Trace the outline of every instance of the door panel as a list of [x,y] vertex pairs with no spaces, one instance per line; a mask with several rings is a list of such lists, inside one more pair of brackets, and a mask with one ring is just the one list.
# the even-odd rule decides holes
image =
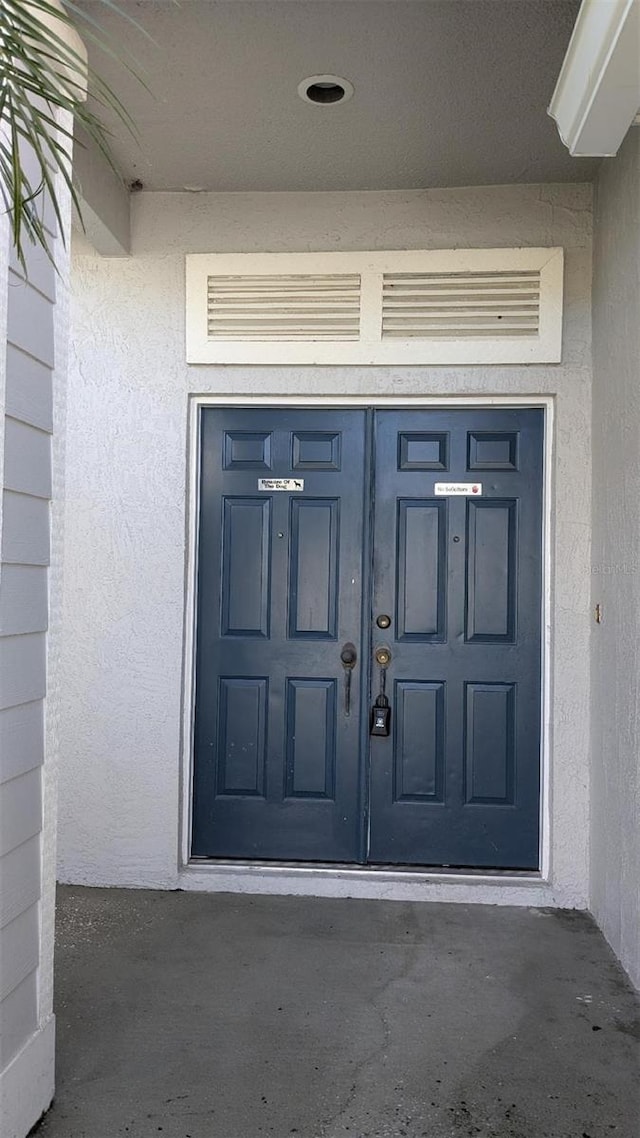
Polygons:
[[[446,502],[399,499],[397,505],[396,625],[398,639],[418,640],[425,643],[444,639],[446,592]],[[424,566],[429,566],[429,574],[425,577]]]
[[[538,866],[540,731],[542,464],[543,419],[541,410],[379,411],[375,417],[375,492],[373,616],[374,645],[388,645],[392,654],[386,689],[392,696],[392,736],[371,738],[369,860],[374,862],[482,867],[533,868]],[[478,497],[435,497],[434,486],[445,474],[449,482],[468,483],[477,477],[483,493]],[[379,613],[395,614],[395,622],[384,632],[374,625]],[[373,674],[372,697],[378,688],[378,673]]]
[[489,803],[513,806],[515,787],[515,684],[493,683],[465,683],[465,789],[464,802],[469,803]]
[[393,802],[408,801],[443,802],[445,780],[444,694],[445,688],[443,683],[395,681],[393,705],[395,714],[394,757],[394,779]]
[[469,501],[467,507],[466,624],[466,640],[486,643],[513,642],[515,634],[516,598],[517,500],[478,499]]
[[[361,646],[364,533],[365,411],[309,411],[262,409],[205,409],[202,415],[193,847],[194,856],[357,862],[362,855],[360,655],[352,676],[350,715],[345,715],[345,675],[339,659],[345,641]],[[304,483],[301,491],[258,491],[259,478],[292,478]]]
[[269,637],[269,584],[271,533],[271,501],[262,499],[222,497],[223,511],[222,618],[221,636]]
[[286,691],[286,741],[287,765],[286,796],[291,798],[308,797],[333,799],[335,795],[335,764],[337,697],[337,684],[335,679],[321,680],[308,680],[288,679]]
[[290,579],[289,592],[289,634],[291,638],[333,640],[337,637],[338,593],[339,573],[338,569],[339,500],[335,499],[291,499]]
[[235,678],[220,676],[219,685],[219,711],[217,745],[218,763],[217,794],[222,795],[247,795],[264,796],[266,759],[266,721],[267,715],[268,681],[267,677]]

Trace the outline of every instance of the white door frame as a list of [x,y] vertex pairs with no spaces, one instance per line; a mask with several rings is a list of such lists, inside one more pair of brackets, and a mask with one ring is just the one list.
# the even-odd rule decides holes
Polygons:
[[[555,405],[553,396],[365,396],[257,395],[247,396],[191,394],[189,398],[185,616],[181,748],[181,802],[179,868],[179,887],[189,890],[288,893],[334,896],[363,896],[393,899],[435,899],[535,905],[550,904],[551,796],[550,748],[551,736],[551,535],[552,471]],[[354,408],[540,408],[544,410],[542,647],[541,722],[540,869],[536,871],[493,872],[420,869],[400,870],[395,867],[300,865],[192,860],[190,855],[192,827],[195,673],[200,462],[200,418],[203,407],[228,407],[249,408],[264,406],[298,407],[302,409]]]

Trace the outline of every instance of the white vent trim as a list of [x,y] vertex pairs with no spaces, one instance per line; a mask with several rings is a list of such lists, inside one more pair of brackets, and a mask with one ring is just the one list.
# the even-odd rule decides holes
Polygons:
[[186,257],[186,302],[187,362],[200,364],[275,364],[378,365],[497,364],[559,362],[561,358],[563,277],[563,250],[559,248],[523,248],[517,249],[453,250],[352,253],[242,254],[195,254]]

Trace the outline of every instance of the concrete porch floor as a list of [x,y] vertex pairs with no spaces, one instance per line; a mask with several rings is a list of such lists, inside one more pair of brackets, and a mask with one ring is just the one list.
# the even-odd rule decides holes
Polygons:
[[640,1134],[640,1005],[590,917],[566,911],[265,896],[261,897],[68,888],[59,891],[57,970],[58,1090],[55,1105],[38,1129],[38,1138],[334,1138],[637,1138]]

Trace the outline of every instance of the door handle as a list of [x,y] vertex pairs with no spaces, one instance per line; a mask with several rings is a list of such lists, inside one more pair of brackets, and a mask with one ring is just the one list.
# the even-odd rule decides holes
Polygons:
[[345,717],[350,717],[351,691],[351,674],[357,662],[357,651],[353,643],[347,642],[343,647],[340,654],[340,658],[344,671],[345,676],[344,685],[344,711]]

